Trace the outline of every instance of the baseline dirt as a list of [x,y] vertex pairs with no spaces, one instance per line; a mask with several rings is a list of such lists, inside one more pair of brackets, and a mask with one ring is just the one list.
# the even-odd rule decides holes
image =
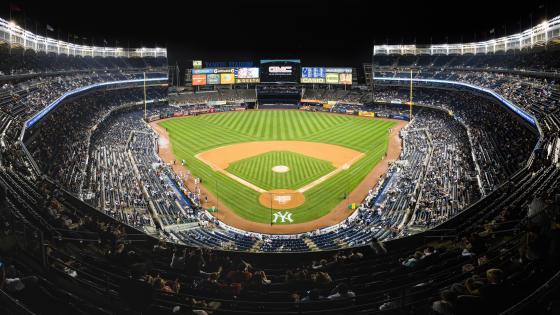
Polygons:
[[[361,203],[368,193],[370,188],[376,185],[379,180],[387,171],[390,163],[399,157],[402,147],[399,135],[400,131],[407,123],[405,121],[381,118],[373,118],[377,120],[385,120],[392,121],[397,123],[389,137],[389,144],[385,158],[376,165],[351,193],[327,214],[320,218],[310,221],[302,223],[279,225],[273,225],[254,222],[241,217],[222,203],[219,204],[220,211],[211,214],[223,222],[234,227],[247,231],[271,234],[286,234],[303,233],[330,226],[339,223],[348,217],[354,210],[347,209],[348,203]],[[187,173],[187,168],[177,163],[174,166],[172,163],[176,158],[173,153],[168,133],[165,128],[158,124],[164,121],[178,118],[168,118],[162,120],[156,121],[149,124],[159,135],[159,155],[163,161],[171,165],[173,169],[176,173]],[[216,205],[217,198],[207,190],[205,186],[201,185],[202,201],[208,196],[208,202],[204,202],[203,207],[208,208]],[[184,182],[190,190],[195,190],[194,177],[190,176],[188,181]],[[364,117],[362,119],[373,119]]]

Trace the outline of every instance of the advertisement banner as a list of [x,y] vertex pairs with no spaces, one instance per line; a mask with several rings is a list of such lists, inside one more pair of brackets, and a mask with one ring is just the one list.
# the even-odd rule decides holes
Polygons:
[[193,74],[192,77],[192,85],[195,86],[199,86],[206,85],[206,75],[204,74]]
[[193,68],[196,69],[201,69],[202,67],[202,60],[193,60]]
[[375,117],[375,113],[373,112],[363,111],[359,111],[358,116],[365,117]]
[[352,68],[326,68],[325,72],[330,73],[352,73]]
[[235,82],[235,78],[234,73],[221,73],[220,76],[220,84],[234,84]]
[[211,85],[215,85],[220,84],[220,75],[218,74],[208,74],[206,78],[206,84]]
[[193,76],[195,74],[206,74],[215,73],[216,69],[214,68],[204,68],[202,69],[193,69],[192,72]]
[[260,81],[260,79],[258,78],[237,78],[236,81],[236,83],[259,83]]
[[259,68],[238,68],[237,71],[237,78],[242,79],[252,79],[259,78]]
[[340,73],[339,78],[339,83],[342,84],[351,85],[352,83],[352,73]]
[[329,84],[338,84],[339,82],[339,74],[337,73],[327,73],[326,76],[326,83]]
[[302,77],[301,79],[301,83],[306,83],[321,84],[325,83],[325,79],[323,78],[306,78]]

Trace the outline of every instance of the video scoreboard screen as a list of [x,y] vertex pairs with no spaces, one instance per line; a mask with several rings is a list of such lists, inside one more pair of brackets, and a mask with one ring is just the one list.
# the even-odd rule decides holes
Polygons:
[[328,84],[337,84],[352,85],[352,68],[336,68],[314,67],[302,67],[301,72],[301,83]]
[[300,70],[300,60],[294,59],[292,60],[261,60],[261,64],[260,68],[261,72],[261,82],[266,82],[270,83],[274,82],[295,83],[299,82]]
[[248,68],[210,68],[192,69],[192,86],[213,85],[219,85],[243,83],[260,83],[259,68],[255,67]]

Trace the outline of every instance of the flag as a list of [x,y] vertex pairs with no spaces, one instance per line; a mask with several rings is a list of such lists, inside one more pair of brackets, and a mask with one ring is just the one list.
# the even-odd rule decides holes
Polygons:
[[53,32],[54,30],[54,28],[48,24],[47,23],[46,28],[47,30]]
[[353,210],[357,208],[357,207],[356,203],[352,203],[348,205],[348,209],[349,209]]

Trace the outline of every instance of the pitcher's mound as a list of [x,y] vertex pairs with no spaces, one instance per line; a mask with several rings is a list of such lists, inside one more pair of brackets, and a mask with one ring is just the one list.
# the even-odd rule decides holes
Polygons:
[[289,209],[297,207],[301,205],[305,202],[304,194],[293,190],[283,189],[276,189],[278,190],[273,190],[262,193],[259,197],[260,204],[268,208],[277,209]]
[[282,165],[278,165],[273,167],[272,166],[272,171],[278,173],[284,173],[289,171],[289,167],[287,166]]

